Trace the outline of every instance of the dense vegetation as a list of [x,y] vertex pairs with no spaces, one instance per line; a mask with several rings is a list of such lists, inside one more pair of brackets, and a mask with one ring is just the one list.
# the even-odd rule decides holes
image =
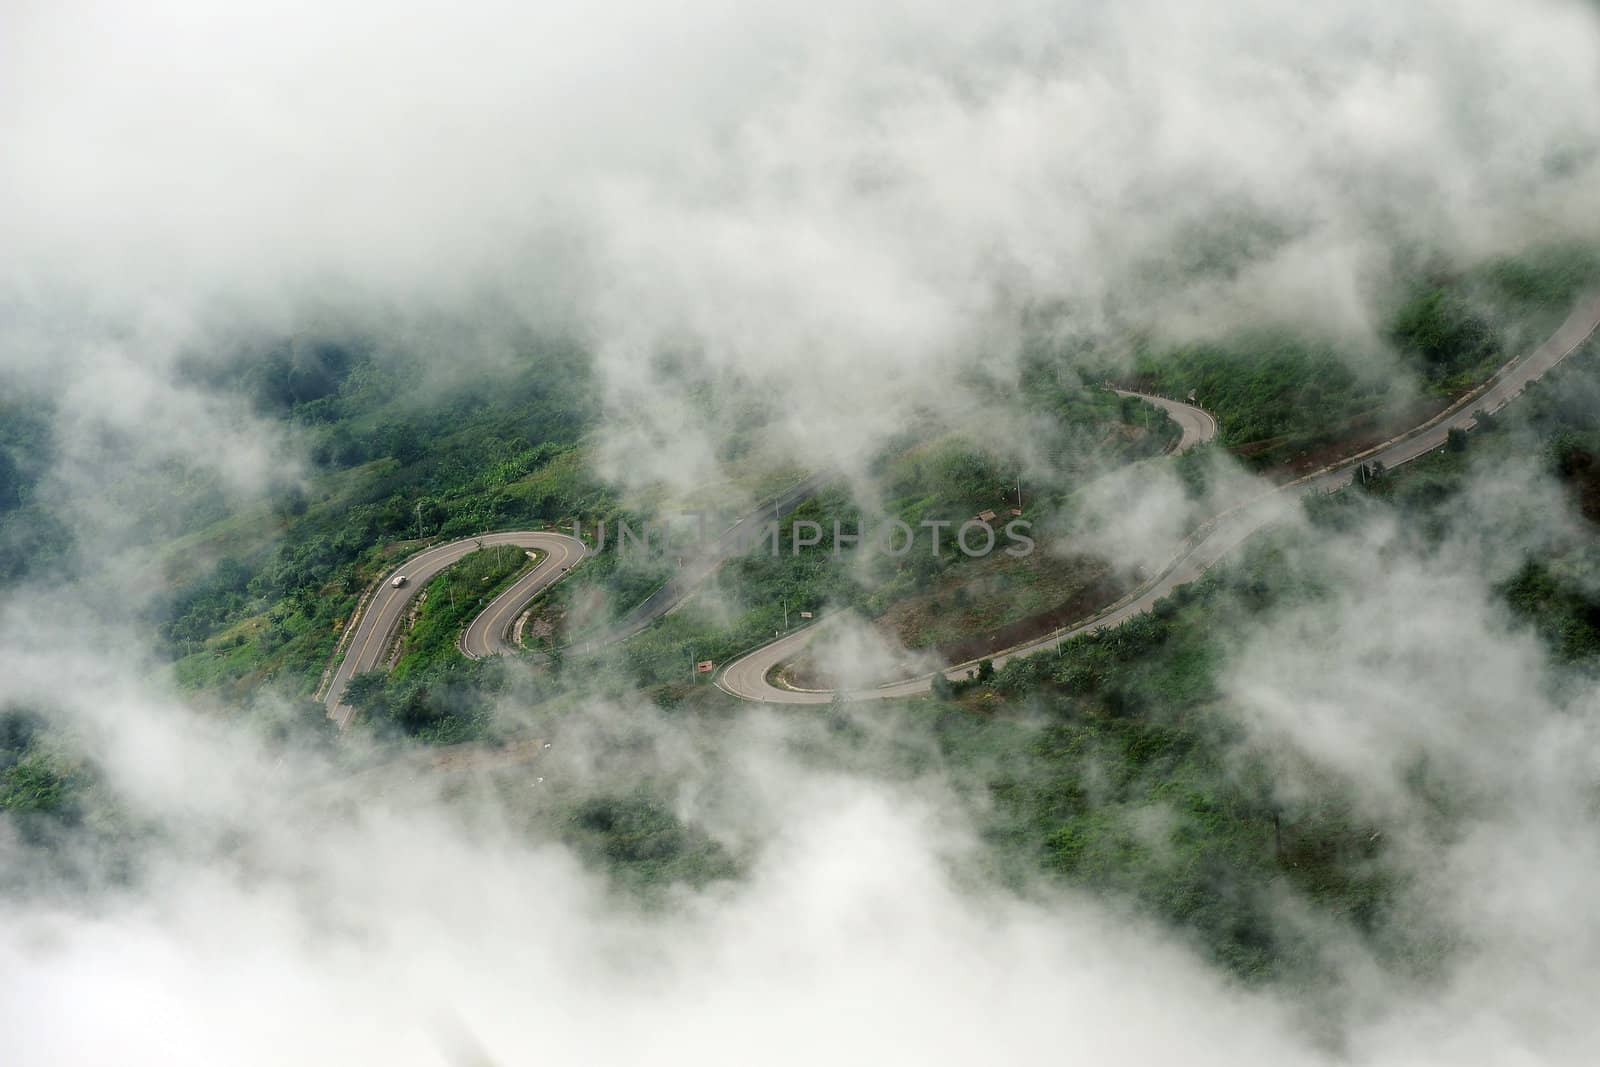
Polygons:
[[1242,738],[1220,697],[1218,677],[1228,655],[1220,634],[1238,632],[1297,599],[1323,593],[1287,566],[1281,549],[1268,538],[1255,542],[1241,559],[1209,573],[1149,614],[1115,630],[1078,639],[1057,653],[1031,657],[932,697],[931,728],[940,763],[965,785],[974,816],[992,846],[997,875],[1024,887],[1042,870],[1063,880],[1132,900],[1182,929],[1235,973],[1255,979],[1306,972],[1315,965],[1309,948],[1277,918],[1277,896],[1287,888],[1316,902],[1323,912],[1370,936],[1383,922],[1385,875],[1372,840],[1373,829],[1350,818],[1347,797],[1333,784],[1316,797],[1289,804],[1275,795],[1266,764],[1241,757]]
[[[642,684],[673,676],[691,647],[716,659],[799,622],[798,612],[850,608],[874,619],[911,597],[923,596],[960,608],[972,605],[978,625],[1002,626],[1052,608],[1102,575],[1045,551],[1023,564],[1003,551],[1016,543],[999,533],[991,554],[969,558],[954,545],[956,528],[982,511],[996,512],[993,527],[1002,532],[1014,505],[1022,502],[1034,537],[1045,539],[1068,522],[1074,493],[1096,474],[1159,452],[1175,442],[1179,429],[1157,408],[1097,390],[1042,384],[1030,396],[1030,407],[1049,431],[1042,439],[1050,467],[1022,469],[1019,459],[963,433],[909,435],[885,448],[872,466],[880,494],[873,508],[863,508],[841,485],[825,486],[779,524],[776,556],[767,543],[724,566],[696,599],[706,606],[660,622],[650,633],[630,641],[629,663]],[[672,572],[674,561],[667,552],[653,565],[637,557],[596,560],[551,594],[538,609],[554,641],[564,638],[581,646]],[[847,541],[835,554],[833,532],[881,531],[895,519],[916,533],[908,550],[896,558]],[[940,633],[908,628],[897,635],[913,647],[939,643]],[[935,553],[933,532],[923,522],[946,522]],[[796,548],[814,528],[822,531],[821,543]]]
[[[1313,512],[1320,522],[1333,526],[1357,521],[1375,506],[1400,512],[1415,536],[1437,543],[1453,529],[1448,519],[1478,479],[1502,476],[1488,472],[1518,471],[1528,465],[1554,477],[1588,524],[1600,522],[1600,344],[1592,341],[1499,414],[1481,419],[1470,434],[1453,435],[1450,446],[1371,483],[1365,492],[1317,502]],[[1600,665],[1600,549],[1592,526],[1584,525],[1548,542],[1542,551],[1523,560],[1502,590],[1513,613],[1541,633],[1559,660],[1589,670]]]
[[1388,359],[1316,344],[1285,333],[1256,332],[1222,342],[1168,349],[1148,348],[1138,356],[1136,375],[1160,391],[1179,396],[1193,390],[1200,404],[1218,416],[1222,441],[1251,463],[1265,467],[1288,462],[1337,444],[1366,439],[1381,440],[1477,382],[1553,328],[1579,292],[1600,278],[1600,257],[1590,249],[1562,247],[1524,259],[1495,261],[1466,273],[1425,272],[1400,295],[1385,324],[1383,339],[1413,371],[1414,382],[1390,378]]
[[40,479],[56,457],[48,409],[17,399],[0,400],[0,590],[31,574],[43,577],[61,573],[70,561],[73,548],[72,534],[36,496]]
[[643,789],[628,794],[591,796],[574,804],[562,827],[562,839],[584,859],[609,873],[621,888],[650,896],[677,883],[698,886],[736,876],[740,869],[728,851],[703,830],[676,817],[662,801]]
[[[1590,344],[1509,409],[1440,451],[1351,491],[1306,500],[1314,525],[1308,535],[1279,531],[1257,535],[1241,553],[1128,625],[1071,642],[1059,652],[1011,662],[990,676],[944,688],[931,698],[942,759],[968,773],[973,804],[1005,873],[1022,881],[1040,867],[1070,882],[1112,891],[1187,929],[1224,964],[1243,976],[1262,977],[1315,969],[1315,947],[1276,917],[1274,900],[1286,885],[1317,905],[1317,914],[1340,918],[1380,953],[1420,967],[1440,948],[1430,933],[1390,918],[1395,876],[1384,860],[1382,827],[1353,819],[1349,789],[1330,779],[1312,796],[1288,804],[1273,790],[1273,775],[1242,743],[1217,681],[1234,635],[1269,625],[1274,613],[1327,596],[1330,589],[1293,549],[1293,538],[1391,519],[1407,534],[1406,550],[1424,559],[1461,531],[1462,497],[1475,482],[1533,459],[1565,484],[1593,521],[1600,518],[1600,345]],[[1541,635],[1558,660],[1586,675],[1600,666],[1600,543],[1590,526],[1569,533],[1525,559],[1501,591],[1510,612]]]
[[[453,382],[425,359],[380,351],[368,341],[303,338],[238,357],[193,358],[186,374],[242,396],[263,416],[291,423],[307,446],[313,479],[278,493],[264,511],[230,514],[213,488],[152,505],[165,517],[150,534],[166,538],[173,593],[152,615],[185,683],[238,702],[267,683],[300,697],[311,692],[362,589],[423,538],[445,538],[500,528],[621,517],[613,496],[591,476],[584,443],[598,407],[586,357],[570,345],[534,341],[511,365]],[[894,566],[834,561],[826,543],[790,559],[747,558],[724,570],[697,609],[638,639],[627,664],[637,682],[652,684],[674,677],[688,653],[717,659],[783,627],[783,612],[849,606],[879,618],[905,643],[949,648],[960,634],[929,620],[961,618],[973,628],[1001,631],[1118,577],[1071,562],[1055,573],[916,549]],[[1177,430],[1146,406],[1083,387],[1069,364],[1041,349],[1030,353],[1014,386],[993,385],[998,399],[1021,398],[1017,421],[1008,425],[935,428],[890,444],[874,466],[884,518],[962,520],[985,508],[1006,514],[1020,479],[1030,518],[1070,515],[1073,492],[1097,472],[1161,450]],[[1195,391],[1221,416],[1224,439],[1265,464],[1361,433],[1394,400],[1393,389],[1304,342],[1259,335],[1229,346],[1201,346],[1140,356],[1142,377],[1169,392]],[[1596,270],[1592,255],[1561,251],[1452,276],[1435,273],[1395,303],[1388,337],[1414,364],[1425,387],[1446,394],[1501,360],[1515,331],[1542,326]],[[43,571],[72,548],[34,489],[53,456],[46,416],[15,405],[0,423],[0,582]],[[673,573],[675,560],[601,557],[552,594],[534,628],[535,645],[547,651],[594,636]],[[784,526],[787,539],[795,522],[854,525],[853,502],[825,492]],[[728,411],[731,456],[759,429],[761,411],[747,405]],[[407,671],[445,665],[451,643],[434,641],[407,655]],[[1026,467],[999,440],[1025,432],[1032,458]]]
[[[364,587],[426,538],[450,538],[496,529],[542,525],[580,510],[605,515],[614,507],[608,492],[589,476],[580,446],[594,408],[586,361],[575,352],[554,344],[509,369],[493,370],[469,382],[435,381],[423,361],[310,347],[267,359],[274,372],[252,371],[238,386],[251,389],[258,405],[297,424],[309,438],[316,474],[309,489],[284,492],[266,514],[239,515],[201,528],[176,543],[172,559],[177,590],[158,610],[161,631],[178,663],[179,679],[238,698],[269,682],[298,695],[310,693]],[[190,559],[217,559],[207,572],[184,573]],[[440,644],[424,629],[428,649],[453,648],[453,640]],[[426,406],[414,399],[425,385],[431,390]]]
[[43,717],[23,709],[13,708],[0,713],[0,810],[26,816],[47,815],[75,822],[79,785],[76,774],[69,761],[52,752]]
[[[1394,888],[1378,828],[1353,817],[1347,789],[1336,782],[1289,804],[1240,737],[1218,681],[1229,660],[1224,638],[1328,592],[1291,562],[1283,534],[1269,534],[1141,620],[874,715],[904,724],[890,747],[844,708],[820,713],[838,744],[812,756],[874,773],[950,773],[990,845],[995,875],[1023,888],[1039,875],[1109,891],[1181,926],[1235,973],[1257,979],[1315,970],[1314,950],[1273,912],[1279,893],[1296,894],[1391,953],[1424,952],[1427,931],[1397,931],[1387,910]],[[596,408],[581,357],[558,346],[543,354],[561,373],[529,373],[531,362],[486,384],[448,386],[438,407],[409,402],[427,369],[351,346],[287,346],[226,387],[246,390],[259,410],[304,429],[316,473],[304,491],[285,491],[261,514],[192,513],[170,547],[175,589],[157,618],[180,679],[245,704],[273,682],[299,698],[309,694],[361,589],[423,539],[467,535],[486,529],[620,515],[615,499],[590,476],[583,447]],[[545,598],[542,671],[463,660],[453,647],[464,621],[528,561],[517,549],[480,553],[429,584],[399,670],[356,678],[349,693],[372,733],[433,743],[506,740],[598,698],[647,699],[687,721],[727,714],[726,700],[689,669],[696,659],[723,660],[822,606],[851,607],[873,618],[921,598],[964,622],[998,627],[1070,592],[1065,577],[927,551],[926,540],[901,561],[834,560],[828,546],[733,560],[683,609],[622,645],[588,652],[581,645],[671,574],[673,560],[600,555]],[[1451,535],[1451,506],[1477,473],[1533,458],[1565,484],[1590,518],[1600,518],[1600,370],[1592,348],[1449,449],[1351,492],[1307,504],[1323,530],[1389,515],[1426,542]],[[1142,370],[1172,392],[1198,388],[1234,444],[1269,444],[1260,455],[1282,455],[1336,438],[1388,394],[1305,343],[1261,337],[1255,361],[1216,346],[1145,355]],[[1389,337],[1413,361],[1424,387],[1444,396],[1504,358],[1512,332],[1560,311],[1591,265],[1576,257],[1560,267],[1498,264],[1467,279],[1436,279],[1397,300]],[[673,812],[659,788],[565,797],[555,817],[557,835],[633,888],[732,877],[739,863],[702,828]],[[1071,513],[1073,492],[1096,471],[1160,452],[1175,429],[1140,406],[1082,386],[1039,361],[1025,370],[1027,405],[1050,431],[1050,469],[1023,473],[1030,511]],[[964,426],[896,441],[877,462],[884,513],[912,523],[1007,507],[1017,482],[1016,457]],[[1600,650],[1599,554],[1585,529],[1512,568],[1504,600],[1574,670],[1594,670]],[[39,833],[80,822],[95,778],[37,718],[13,712],[0,720],[0,807]],[[43,420],[8,408],[0,422],[0,581],[48,569],[49,514],[35,492],[52,450]],[[855,523],[855,503],[836,485],[820,493],[782,523],[786,546],[798,522]],[[301,700],[271,727],[286,734],[322,721],[318,706]]]
[[[232,514],[174,506],[166,559],[174,590],[150,617],[174,658],[179,681],[240,703],[266,684],[296,697],[309,695],[364,587],[422,543],[490,530],[584,519],[588,528],[627,517],[637,527],[648,517],[620,512],[613,495],[590,474],[585,439],[596,409],[586,359],[574,349],[547,343],[518,363],[464,383],[440,379],[426,362],[356,344],[300,340],[242,359],[196,360],[188,372],[213,386],[242,393],[259,413],[290,422],[309,447],[311,482],[284,489],[261,511]],[[808,608],[860,600],[866,593],[823,545],[796,561],[750,558],[720,577],[716,595],[747,605],[734,625],[702,619],[674,640],[672,626],[640,640],[631,662],[639,680],[659,680],[695,644],[718,656],[765,633],[785,599]],[[1030,410],[1050,432],[1051,470],[1027,473],[1029,494],[1050,507],[1081,476],[1163,448],[1177,432],[1168,421],[1130,402],[1040,378],[1030,392]],[[931,516],[963,520],[982,508],[1002,508],[1017,480],[1017,461],[981,441],[989,435],[980,427],[907,440],[885,450],[879,469],[892,494],[891,512],[914,523]],[[549,651],[590,637],[640,601],[671,574],[675,560],[609,553],[589,562],[555,594],[533,629],[533,646]],[[455,670],[452,641],[434,640],[439,612],[430,608],[403,660],[401,673]],[[911,574],[877,575],[871,582],[894,589],[911,580],[919,586],[961,561],[953,552]],[[855,510],[837,498],[810,506],[791,521],[853,522]],[[729,417],[747,436],[758,413],[740,409]]]
[[[1307,499],[1314,526],[1308,535],[1285,530],[1258,535],[1240,554],[1129,625],[990,672],[899,708],[883,705],[789,712],[794,719],[820,718],[830,739],[826,746],[803,745],[805,757],[871,774],[948,776],[962,793],[987,843],[991,874],[1024,890],[1041,874],[1126,900],[1182,929],[1220,964],[1252,982],[1288,977],[1309,981],[1321,973],[1320,933],[1285,920],[1285,894],[1298,898],[1397,965],[1425,969],[1445,947],[1411,914],[1402,923],[1393,910],[1401,884],[1385,850],[1384,826],[1362,817],[1347,784],[1302,767],[1314,790],[1284,793],[1274,786],[1281,767],[1249,748],[1219,681],[1230,662],[1231,636],[1272,625],[1276,615],[1333,593],[1293,539],[1385,518],[1398,519],[1422,557],[1455,533],[1452,505],[1474,477],[1532,458],[1563,481],[1581,504],[1595,498],[1589,473],[1600,446],[1600,352],[1591,346],[1514,406],[1446,449],[1338,496]],[[590,860],[631,886],[722,877],[734,869],[725,855],[650,797],[609,795],[572,802],[566,834]],[[1508,609],[1540,631],[1560,658],[1585,671],[1600,665],[1600,603],[1593,595],[1594,530],[1583,531],[1524,564],[1503,589]],[[710,729],[730,712],[721,693],[688,681],[685,662],[645,691],[682,718]],[[554,723],[586,687],[519,691]],[[624,664],[595,661],[589,667],[600,677],[628,677]]]

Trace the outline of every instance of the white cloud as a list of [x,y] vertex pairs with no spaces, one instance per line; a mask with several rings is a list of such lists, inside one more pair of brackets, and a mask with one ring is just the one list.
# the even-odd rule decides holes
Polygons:
[[[422,337],[467,374],[503,321],[475,319],[486,306],[584,331],[606,379],[612,457],[650,446],[617,475],[700,481],[717,462],[695,400],[651,368],[663,345],[693,349],[717,387],[781,400],[776,450],[853,460],[918,413],[967,408],[966,370],[1008,365],[1020,308],[1050,305],[1088,336],[1137,325],[1188,337],[1254,317],[1364,337],[1395,244],[1477,256],[1550,235],[1595,236],[1600,46],[1592,4],[1358,3],[1286,14],[1264,4],[753,5],[279,4],[269,13],[169,2],[14,4],[0,54],[0,222],[4,371],[55,399],[65,450],[54,490],[102,540],[126,518],[97,494],[168,465],[195,465],[241,494],[260,491],[294,456],[273,427],[181,380],[175,358],[188,347],[282,332],[318,314]],[[7,1051],[20,1062],[439,1062],[438,1037],[459,1027],[502,1060],[712,1062],[1329,1062],[1285,999],[1238,990],[1140,922],[1078,896],[1027,903],[956,876],[970,839],[938,782],[902,786],[795,766],[770,720],[739,739],[738,817],[693,794],[719,832],[758,839],[751,877],[648,916],[616,905],[563,848],[502,830],[515,811],[439,803],[427,783],[335,786],[337,766],[288,766],[162,691],[122,610],[54,592],[0,606],[0,697],[55,701],[135,813],[161,827],[134,882],[74,898],[7,897],[0,932]],[[1351,964],[1382,1011],[1332,1024],[1355,1063],[1590,1062],[1596,944],[1588,891],[1600,869],[1591,836],[1592,699],[1546,696],[1547,666],[1531,639],[1504,629],[1481,576],[1502,573],[1471,539],[1418,562],[1375,530],[1338,545],[1327,563],[1348,591],[1249,635],[1229,684],[1262,739],[1358,783],[1417,878],[1413,903],[1467,939],[1468,951],[1437,986],[1417,992]],[[1162,269],[1220,211],[1266,223],[1256,260],[1193,284]],[[1430,840],[1405,777],[1423,757],[1483,813],[1446,842]],[[1184,519],[1175,491],[1122,511],[1165,536]],[[1529,496],[1501,483],[1479,518],[1513,534]],[[654,755],[691,777],[707,768],[681,743]],[[604,761],[572,761],[568,774],[605,775]],[[1153,552],[1122,529],[1111,540],[1134,554]]]
[[[1396,246],[1472,257],[1552,236],[1595,235],[1600,51],[1592,6],[1556,0],[1525,9],[1494,3],[1360,4],[1287,17],[1254,0],[1198,9],[1166,2],[879,6],[762,4],[446,5],[284,4],[244,13],[167,0],[132,8],[80,3],[22,5],[0,69],[0,229],[12,254],[3,276],[26,314],[56,314],[89,301],[123,315],[156,303],[188,314],[218,305],[290,330],[309,304],[371,321],[456,323],[428,331],[441,363],[462,362],[490,307],[584,331],[600,358],[618,421],[611,474],[695,483],[714,472],[716,427],[686,421],[695,400],[650,367],[662,345],[698,348],[725,387],[783,399],[773,437],[825,459],[857,459],[916,410],[964,404],[961,369],[1010,361],[1019,308],[1058,308],[1075,334],[1103,335],[1137,324],[1185,337],[1237,326],[1243,316],[1364,339]],[[1261,238],[1231,273],[1189,278],[1166,266],[1201,233],[1237,237],[1228,219],[1259,219]]]

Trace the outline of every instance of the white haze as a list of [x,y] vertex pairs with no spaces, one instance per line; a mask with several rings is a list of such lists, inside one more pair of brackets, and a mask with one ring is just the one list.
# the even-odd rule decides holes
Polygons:
[[[1307,1052],[1293,1040],[1289,1006],[1234,990],[1155,931],[1080,899],[1033,904],[961,888],[948,865],[972,846],[937,788],[901,788],[800,770],[773,748],[772,725],[756,714],[741,730],[736,780],[715,785],[740,796],[742,828],[766,837],[746,882],[680,898],[667,914],[643,915],[615,900],[560,847],[532,845],[449,812],[421,785],[377,790],[369,779],[353,813],[318,811],[328,793],[300,791],[328,768],[309,765],[283,774],[127,695],[103,708],[122,717],[112,746],[131,757],[110,765],[117,784],[128,786],[136,816],[158,818],[171,839],[152,844],[136,887],[99,895],[88,909],[73,901],[4,905],[0,944],[8,1056],[25,1063],[470,1063],[469,1049],[503,1063],[952,1063],[1058,1057],[1149,1063],[1187,1047],[1191,1063],[1286,1062]],[[555,755],[538,768],[550,789],[584,762]],[[149,777],[150,766],[195,768],[166,787]]]
[[[1065,335],[1115,339],[1134,326],[1191,338],[1243,321],[1285,322],[1342,338],[1369,338],[1396,247],[1467,259],[1600,227],[1600,36],[1592,3],[1356,2],[1330,6],[1153,3],[522,5],[284,3],[245,11],[191,3],[11,3],[0,6],[0,351],[5,378],[52,400],[64,459],[45,489],[94,547],[113,546],[128,517],[113,492],[175,463],[211,471],[242,496],[294,474],[295,444],[178,375],[185,349],[324,322],[382,324],[388,344],[424,343],[446,372],[482,373],[512,325],[574,330],[598,353],[615,417],[604,429],[611,474],[691,483],[713,471],[715,428],[650,368],[660,347],[693,350],[725,388],[783,400],[776,437],[846,464],[921,409],[965,404],[966,371],[1010,365],[1021,311],[1047,314]],[[910,784],[815,770],[783,745],[795,724],[752,711],[711,770],[658,722],[688,810],[753,849],[751,876],[646,914],[618,902],[559,845],[531,843],[489,799],[442,803],[425,781],[341,786],[341,769],[313,755],[283,763],[244,734],[199,717],[163,684],[125,610],[94,591],[34,590],[0,603],[0,699],[51,705],[149,836],[134,877],[84,896],[23,895],[0,902],[0,1049],[15,1063],[471,1062],[654,1063],[1593,1063],[1600,1041],[1592,1016],[1600,937],[1589,895],[1600,871],[1593,830],[1594,693],[1549,697],[1550,668],[1530,637],[1506,631],[1488,596],[1497,560],[1464,542],[1431,559],[1385,552],[1381,528],[1334,542],[1324,560],[1351,590],[1323,615],[1304,608],[1240,639],[1227,689],[1257,742],[1357,785],[1415,880],[1403,900],[1463,945],[1439,984],[1412,989],[1333,933],[1349,1009],[1312,1021],[1291,992],[1241,991],[1167,934],[1094,899],[1043,891],[1023,901],[970,876],[977,845],[938,769]],[[1221,217],[1262,219],[1267,236],[1233,274],[1175,279],[1162,265]],[[1405,778],[1423,751],[1484,813],[1448,841],[1431,839]],[[614,773],[575,742],[596,718],[650,722],[639,708],[590,709],[565,728],[544,777],[590,781]],[[7,824],[0,869],[33,857]],[[1173,488],[1141,515],[1178,526]],[[1524,547],[1559,534],[1564,517],[1516,535]],[[1513,502],[1553,504],[1521,477]]]
[[[0,39],[0,282],[9,290],[7,332],[35,319],[73,326],[6,355],[52,377],[65,350],[158,321],[167,331],[134,357],[163,377],[172,345],[215,342],[231,328],[290,331],[339,318],[382,325],[389,344],[424,344],[441,366],[476,367],[512,321],[578,331],[599,354],[614,414],[603,455],[608,476],[692,485],[718,472],[692,397],[651,368],[661,347],[695,352],[720,388],[784,399],[770,437],[848,467],[916,411],[963,403],[960,371],[1005,368],[1014,356],[1020,313],[1072,337],[1117,339],[1134,326],[1184,338],[1258,321],[1367,341],[1395,255],[1465,260],[1600,228],[1600,23],[1587,2],[1358,2],[1308,10],[1242,0],[1225,3],[776,4],[287,3],[222,11],[200,3],[14,3]],[[1218,250],[1225,267],[1196,272],[1181,266]]]
[[[1332,581],[1332,601],[1289,602],[1228,643],[1223,702],[1248,730],[1247,750],[1274,760],[1286,804],[1333,781],[1353,789],[1356,822],[1381,831],[1401,921],[1445,948],[1436,974],[1413,978],[1386,968],[1349,932],[1286,895],[1273,923],[1311,935],[1332,970],[1328,989],[1241,988],[1202,960],[1179,938],[1107,901],[1038,884],[1020,896],[985,882],[982,846],[937,759],[912,777],[830,769],[799,754],[831,743],[821,721],[755,708],[710,733],[639,706],[592,705],[556,726],[554,747],[514,778],[510,801],[471,776],[440,780],[406,766],[353,777],[321,755],[265,752],[245,733],[195,717],[158,683],[140,682],[131,642],[52,621],[46,604],[18,601],[0,614],[0,662],[11,697],[55,702],[59,722],[97,761],[140,841],[134,877],[90,892],[19,894],[0,903],[0,1004],[9,1055],[28,1064],[274,1062],[873,1063],[1067,1062],[1269,1064],[1589,1064],[1600,1044],[1591,1011],[1600,935],[1589,900],[1600,866],[1593,816],[1597,691],[1559,685],[1537,640],[1510,627],[1490,588],[1512,558],[1571,536],[1568,505],[1536,471],[1515,472],[1521,494],[1496,494],[1506,472],[1479,472],[1476,510],[1439,548],[1419,550],[1384,520],[1295,549],[1292,566]],[[677,809],[750,863],[743,880],[675,891],[664,907],[641,911],[543,831],[525,832],[515,792],[626,790],[647,777],[675,783]],[[872,704],[851,711],[874,744],[897,743],[894,719]],[[1155,809],[1129,815],[1159,842],[1171,815]],[[10,869],[30,854],[10,832],[0,839],[0,862]],[[1444,795],[1459,816],[1442,822],[1431,797]],[[1488,527],[1506,539],[1489,546],[1474,533]]]

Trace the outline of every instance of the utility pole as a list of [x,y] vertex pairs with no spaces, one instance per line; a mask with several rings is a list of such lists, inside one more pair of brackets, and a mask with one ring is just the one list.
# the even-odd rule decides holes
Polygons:
[[416,504],[417,536],[419,540],[422,538],[422,522],[420,513],[422,501],[419,499]]
[[784,627],[785,632],[789,627],[786,598],[782,598],[783,609]]

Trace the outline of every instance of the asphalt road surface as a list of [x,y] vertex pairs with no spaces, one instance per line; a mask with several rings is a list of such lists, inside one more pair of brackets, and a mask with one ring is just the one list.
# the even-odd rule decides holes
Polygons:
[[[586,546],[571,536],[545,531],[513,531],[487,534],[435,546],[413,556],[385,575],[368,603],[324,697],[330,716],[344,729],[355,711],[342,700],[349,680],[357,674],[381,668],[396,630],[414,596],[438,573],[479,548],[509,544],[546,553],[539,565],[490,603],[465,631],[460,645],[469,656],[487,655],[505,648],[505,630],[525,603],[572,568],[586,554]],[[396,575],[405,574],[407,583],[397,589],[391,583]]]
[[1182,436],[1172,451],[1176,455],[1211,440],[1216,435],[1218,427],[1214,416],[1198,407],[1164,397],[1115,388],[1114,392],[1121,396],[1137,398],[1153,404],[1166,412],[1181,428]]
[[[727,692],[749,700],[776,703],[827,703],[834,700],[835,690],[804,691],[777,687],[766,679],[773,668],[795,657],[831,620],[824,620],[815,626],[798,630],[739,658],[721,672],[716,683]],[[1216,418],[1198,407],[1164,397],[1118,389],[1117,395],[1138,398],[1162,408],[1178,423],[1183,433],[1171,453],[1180,454],[1212,440],[1218,431]],[[933,678],[931,674],[869,690],[851,691],[850,696],[857,699],[889,698],[927,691]],[[963,677],[972,664],[963,664],[946,670],[951,679]],[[1019,647],[1013,655],[1035,650],[1036,643]],[[1096,625],[1109,625],[1110,615],[1097,620]],[[1007,655],[995,657],[996,666],[1002,665]],[[1116,612],[1116,621],[1129,616]]]
[[[588,551],[584,543],[568,535],[542,531],[521,531],[488,534],[426,549],[386,574],[363,614],[324,699],[330,715],[344,730],[355,710],[342,702],[345,689],[353,675],[380,668],[413,595],[433,577],[477,548],[510,543],[546,553],[540,564],[493,600],[467,625],[458,644],[464,654],[475,659],[510,651],[509,631],[517,616],[532,599],[577,564]],[[638,632],[676,607],[695,587],[726,560],[745,551],[748,533],[767,521],[782,518],[815,492],[827,475],[819,472],[797,483],[732,524],[686,561],[683,569],[626,616],[597,645],[619,641]],[[407,583],[397,589],[391,584],[397,573],[406,575]]]
[[[1444,446],[1450,429],[1473,427],[1477,411],[1494,413],[1583,344],[1600,326],[1600,293],[1583,299],[1551,337],[1523,359],[1502,369],[1483,389],[1477,390],[1428,422],[1397,439],[1280,487],[1263,486],[1262,492],[1217,517],[1183,550],[1163,574],[1134,594],[1091,619],[990,657],[997,669],[1013,658],[1053,650],[1075,637],[1097,629],[1114,627],[1147,611],[1181,585],[1194,580],[1275,516],[1300,493],[1330,491],[1349,484],[1358,465],[1376,461],[1390,469]],[[841,695],[853,700],[894,698],[918,694],[930,688],[934,673],[877,687],[846,691],[803,691],[781,688],[768,682],[769,671],[797,656],[818,633],[837,623],[832,618],[786,636],[739,658],[721,672],[716,683],[730,694],[752,701],[788,704],[826,704]],[[958,681],[976,666],[975,661],[944,669],[945,677]]]
[[509,651],[512,647],[509,638],[512,624],[522,609],[539,593],[568,571],[585,556],[586,548],[582,542],[564,535],[540,534],[541,544],[524,546],[543,550],[545,554],[536,567],[497,596],[474,618],[463,632],[459,647],[468,657],[476,659]]

